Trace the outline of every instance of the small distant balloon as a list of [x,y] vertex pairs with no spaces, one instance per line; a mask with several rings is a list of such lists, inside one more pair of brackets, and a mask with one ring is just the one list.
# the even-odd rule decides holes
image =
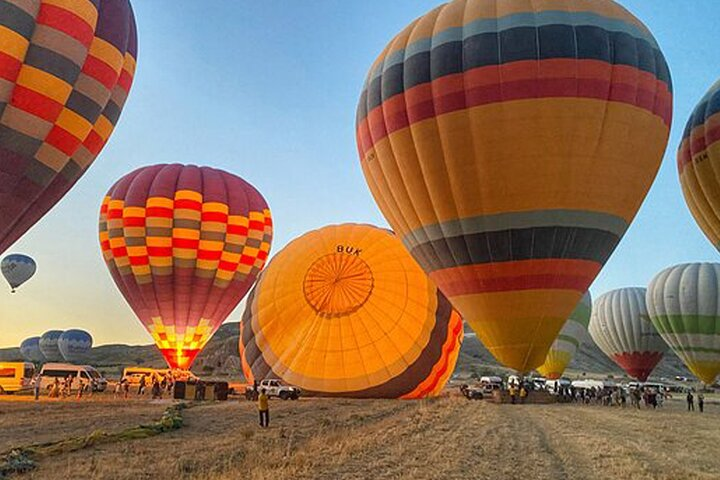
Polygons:
[[39,346],[41,352],[47,361],[52,361],[54,362],[63,361],[62,355],[59,349],[58,342],[63,332],[59,330],[52,330],[45,333],[40,337]]
[[36,262],[29,256],[21,254],[12,254],[5,257],[0,264],[0,269],[3,275],[9,284],[11,288],[12,293],[15,293],[16,289],[30,279],[36,273],[37,267]]
[[23,358],[28,361],[36,363],[42,363],[46,360],[40,349],[40,337],[37,336],[26,339],[21,343],[20,347],[20,351]]
[[62,333],[58,340],[58,347],[65,360],[69,362],[77,362],[86,359],[93,345],[93,337],[87,332],[82,330],[72,329]]

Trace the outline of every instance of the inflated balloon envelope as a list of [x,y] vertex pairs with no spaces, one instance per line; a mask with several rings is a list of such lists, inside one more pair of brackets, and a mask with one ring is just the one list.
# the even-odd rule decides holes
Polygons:
[[454,370],[463,336],[462,318],[407,252],[393,233],[385,229],[363,224],[345,224],[327,226],[307,233],[294,240],[275,256],[249,296],[241,324],[240,354],[247,381],[279,378],[302,389],[305,394],[362,398],[398,398],[413,399],[437,396],[443,389]]
[[114,185],[103,200],[100,216],[100,241],[104,259],[117,286],[139,319],[151,335],[170,367],[188,370],[199,352],[249,290],[268,257],[272,239],[272,218],[266,201],[254,187],[239,177],[219,169],[175,164],[163,164],[141,168],[125,176]]
[[16,241],[60,200],[88,169],[104,147],[117,123],[129,93],[135,72],[137,53],[137,37],[135,21],[129,0],[102,0],[40,1],[8,0],[2,2],[0,42],[0,148],[0,254]]
[[636,214],[658,171],[667,144],[672,114],[671,76],[661,51],[649,30],[623,7],[610,0],[551,0],[535,2],[516,0],[454,0],[415,21],[390,42],[368,73],[357,112],[357,140],[363,172],[378,206],[403,243],[500,362],[523,373],[539,366],[566,319],[615,249]]

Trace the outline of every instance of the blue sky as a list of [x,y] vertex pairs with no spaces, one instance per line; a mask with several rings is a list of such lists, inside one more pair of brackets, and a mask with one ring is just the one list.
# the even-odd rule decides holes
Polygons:
[[[226,169],[247,179],[263,193],[272,208],[276,227],[274,253],[303,232],[331,223],[351,221],[385,224],[366,186],[357,157],[354,133],[355,107],[367,69],[386,43],[413,19],[439,4],[433,1],[356,0],[266,1],[134,0],[139,32],[139,59],[136,80],[118,128],[98,160],[68,196],[8,252],[26,252],[38,259],[39,274],[15,296],[0,288],[0,346],[15,346],[24,338],[52,328],[86,328],[94,334],[97,343],[151,343],[150,339],[125,303],[106,271],[97,243],[97,215],[102,196],[116,179],[140,165],[169,162],[198,163]],[[591,289],[596,296],[615,287],[647,284],[653,275],[668,265],[690,261],[717,261],[718,255],[696,226],[684,203],[677,178],[675,154],[686,119],[697,101],[720,75],[720,52],[715,19],[720,18],[719,1],[625,0],[620,1],[648,25],[660,42],[672,71],[675,89],[675,113],[671,140],[661,171],[634,224]],[[238,320],[241,307],[229,319]]]

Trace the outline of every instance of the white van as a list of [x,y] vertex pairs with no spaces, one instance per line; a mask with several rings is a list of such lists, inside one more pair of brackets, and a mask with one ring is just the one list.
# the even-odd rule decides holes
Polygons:
[[69,377],[74,379],[71,389],[76,390],[80,383],[80,379],[85,385],[92,379],[94,391],[105,391],[107,387],[107,381],[93,366],[56,363],[46,363],[43,367],[40,373],[41,379],[41,389],[50,390],[56,379],[60,382]]

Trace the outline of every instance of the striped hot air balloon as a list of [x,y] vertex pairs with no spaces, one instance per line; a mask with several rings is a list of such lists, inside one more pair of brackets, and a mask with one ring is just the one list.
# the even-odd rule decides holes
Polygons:
[[693,216],[706,236],[716,248],[720,250],[720,181],[716,173],[720,167],[720,81],[714,84],[697,105],[686,125],[677,158],[680,182],[686,202]]
[[667,144],[672,114],[671,78],[663,54],[646,25],[612,0],[453,0],[413,22],[387,45],[368,73],[357,111],[357,140],[364,176],[382,213],[416,259],[501,363],[525,373],[541,365],[560,329],[626,232],[655,178]]
[[606,293],[595,300],[588,329],[592,338],[600,349],[630,376],[644,382],[662,358],[667,350],[667,346],[651,322],[646,305],[646,288],[632,287],[614,290]]
[[250,289],[268,257],[272,238],[272,223],[270,211],[262,195],[251,185],[235,175],[212,168],[173,164],[144,167],[125,176],[114,185],[103,200],[100,216],[100,241],[105,261],[118,288],[153,338],[171,368],[188,369],[206,343]]
[[247,381],[279,378],[313,395],[367,398],[421,398],[439,395],[455,368],[463,335],[462,319],[390,231],[369,225],[346,224],[325,227],[305,234],[293,241],[275,256],[249,297],[241,323],[240,353]]
[[137,54],[136,24],[129,0],[1,0],[0,5],[0,145],[0,254],[16,241],[61,199],[79,179],[97,157],[112,133],[127,98],[135,71]]
[[560,378],[586,336],[592,308],[591,296],[588,291],[582,298],[580,302],[575,308],[561,330],[557,338],[551,346],[544,363],[537,369],[539,373],[547,378],[555,380]]
[[698,378],[706,384],[712,384],[720,373],[720,263],[695,263],[678,265],[664,270],[655,276],[648,287],[647,296],[647,304],[650,317],[654,325],[664,340]]

